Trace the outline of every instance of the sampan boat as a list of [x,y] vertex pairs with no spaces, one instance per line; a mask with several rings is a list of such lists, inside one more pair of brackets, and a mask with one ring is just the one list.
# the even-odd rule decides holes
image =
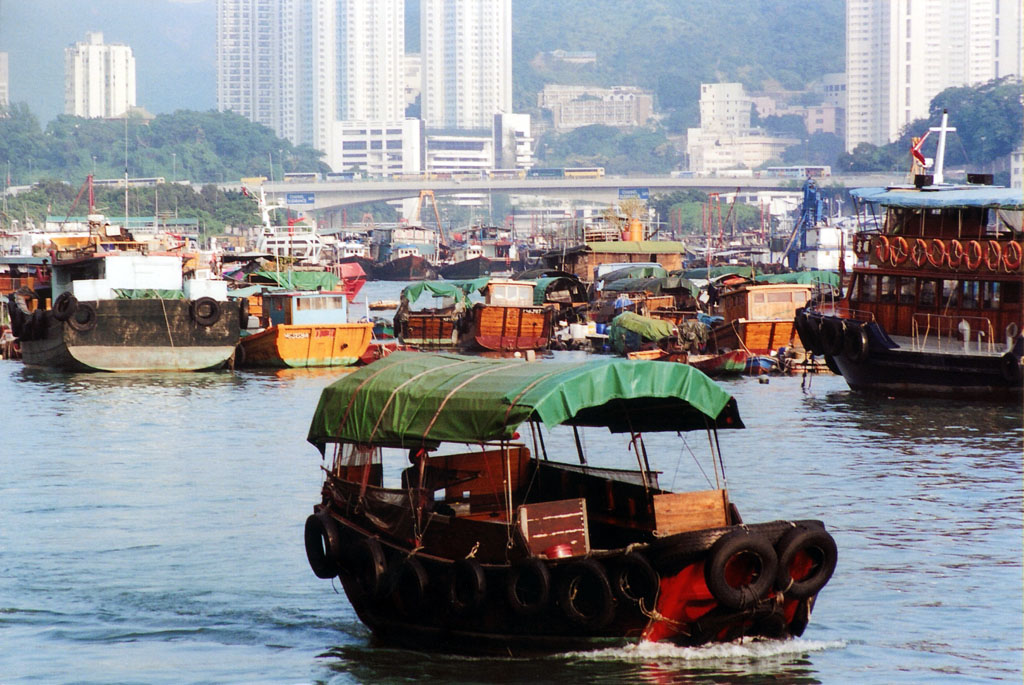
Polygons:
[[[333,447],[319,502],[305,523],[305,546],[311,568],[320,578],[338,578],[359,617],[383,642],[461,652],[547,652],[634,640],[667,641],[688,646],[749,636],[784,637],[803,634],[817,595],[835,570],[836,544],[821,522],[806,520],[744,524],[726,489],[716,429],[743,428],[735,400],[702,373],[686,365],[622,360],[535,363],[434,354],[397,352],[340,379],[322,392],[307,438],[324,453]],[[710,489],[673,493],[659,487],[659,473],[651,469],[643,432],[708,430],[712,466],[704,471]],[[604,427],[625,437],[628,468],[610,468],[612,455],[583,455],[581,427]],[[555,462],[544,445],[577,446],[578,463]],[[566,435],[543,438],[541,424],[550,429],[564,424]],[[383,462],[396,455],[400,464]]]

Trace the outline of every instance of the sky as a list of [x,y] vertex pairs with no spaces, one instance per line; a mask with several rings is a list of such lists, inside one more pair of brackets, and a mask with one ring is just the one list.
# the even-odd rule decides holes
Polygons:
[[0,51],[9,53],[10,100],[15,103],[25,102],[44,125],[63,112],[64,47],[86,39],[86,32],[102,31],[105,43],[124,43],[131,47],[136,60],[137,104],[153,114],[169,113],[181,109],[206,111],[216,107],[215,0],[0,0]]

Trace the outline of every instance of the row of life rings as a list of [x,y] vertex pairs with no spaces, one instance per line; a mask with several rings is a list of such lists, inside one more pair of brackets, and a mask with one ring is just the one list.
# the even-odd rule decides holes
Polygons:
[[1024,249],[1019,241],[1011,241],[1005,245],[995,240],[985,241],[971,240],[964,243],[956,239],[950,240],[948,244],[940,239],[934,239],[929,242],[921,238],[914,238],[912,244],[905,236],[878,236],[874,248],[874,255],[879,263],[899,266],[908,262],[920,269],[927,263],[934,268],[945,266],[956,269],[962,264],[970,270],[977,270],[983,263],[989,271],[995,272],[1002,268],[1009,272],[1018,270],[1024,260]]

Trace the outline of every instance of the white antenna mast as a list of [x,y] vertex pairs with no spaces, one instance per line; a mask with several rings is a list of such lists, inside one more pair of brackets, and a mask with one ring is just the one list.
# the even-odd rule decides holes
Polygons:
[[944,182],[943,172],[946,137],[946,132],[956,131],[956,129],[947,126],[948,118],[948,110],[944,109],[942,114],[941,125],[938,127],[932,127],[928,130],[940,133],[939,137],[934,166],[933,179],[933,184],[938,185]]

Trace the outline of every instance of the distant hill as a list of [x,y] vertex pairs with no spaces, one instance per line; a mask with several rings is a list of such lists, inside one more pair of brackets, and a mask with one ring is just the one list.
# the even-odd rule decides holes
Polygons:
[[[514,98],[517,111],[536,108],[536,93],[547,83],[587,83],[601,85],[635,85],[654,91],[658,109],[677,109],[691,113],[689,119],[695,124],[700,82],[739,81],[752,91],[774,85],[787,89],[800,89],[824,73],[845,71],[845,5],[843,0],[684,0],[587,0],[583,1],[513,0]],[[596,52],[597,64],[574,66],[537,58],[543,53],[558,49]]]

